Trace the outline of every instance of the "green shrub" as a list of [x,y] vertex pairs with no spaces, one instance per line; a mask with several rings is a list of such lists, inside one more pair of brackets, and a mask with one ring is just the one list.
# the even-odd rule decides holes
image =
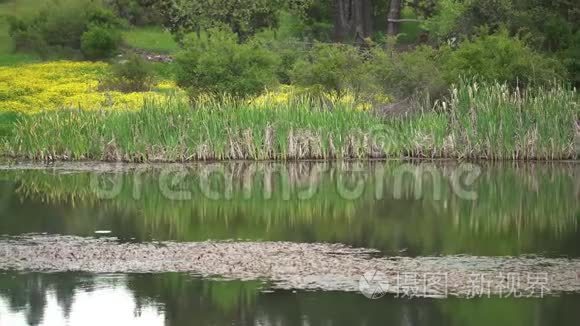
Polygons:
[[278,57],[270,51],[251,43],[245,44],[238,43],[238,36],[232,32],[219,29],[211,29],[207,32],[198,34],[194,33],[188,34],[184,40],[183,49],[176,55],[177,73],[177,81],[180,86],[188,89],[192,98],[201,93],[211,93],[215,94],[226,93],[236,96],[242,97],[259,93],[267,86],[276,83],[276,76],[275,72],[278,62]]
[[517,38],[510,37],[505,29],[491,35],[481,35],[472,40],[463,41],[457,49],[451,52],[445,64],[445,74],[448,82],[457,82],[461,76],[476,76],[485,81],[491,81],[506,82],[512,85],[527,85],[531,83],[542,84],[550,83],[556,80],[562,79],[565,75],[565,70],[556,60],[535,52],[525,45],[523,41]]
[[566,65],[571,81],[576,87],[580,87],[580,31],[578,31],[572,36],[572,40],[567,48],[559,52],[559,56],[562,58],[562,62]]
[[112,72],[110,77],[100,83],[100,88],[111,90],[116,90],[124,92],[137,92],[150,90],[154,82],[154,75],[153,68],[150,63],[145,60],[140,56],[136,54],[132,54],[125,60],[116,63],[112,65]]
[[422,27],[429,32],[431,37],[442,42],[447,37],[457,30],[458,21],[459,21],[468,9],[470,2],[458,0],[441,0],[436,2],[436,13],[421,23]]
[[10,15],[7,19],[9,26],[9,33],[14,43],[14,50],[34,52],[43,56],[47,55],[49,47],[46,41],[40,32],[38,27],[30,21],[24,18],[17,18]]
[[100,25],[93,25],[81,36],[81,49],[84,56],[88,59],[94,60],[110,58],[115,54],[121,42],[121,37],[118,30],[108,27]]
[[446,91],[447,85],[444,80],[442,72],[439,68],[443,51],[438,50],[428,46],[420,46],[411,51],[399,53],[395,52],[387,52],[382,49],[378,48],[373,49],[370,64],[373,73],[382,91],[400,98],[408,97],[418,93],[427,94],[432,97],[438,97]]
[[340,94],[348,90],[357,93],[369,88],[373,85],[372,78],[367,71],[368,67],[358,49],[352,46],[343,44],[324,44],[320,43],[315,45],[308,55],[296,62],[291,73],[291,78],[293,82],[301,86],[312,87],[322,87],[324,90],[336,92]]
[[281,41],[283,42],[272,43],[271,49],[278,55],[280,59],[280,63],[277,68],[276,71],[277,76],[280,83],[289,84],[292,80],[292,71],[297,61],[302,59],[306,50],[304,46],[293,42],[290,40],[285,41],[287,42]]
[[256,34],[251,38],[250,42],[256,46],[265,48],[277,54],[279,58],[278,64],[276,68],[276,73],[279,83],[288,84],[291,82],[291,73],[294,66],[297,61],[304,58],[307,49],[303,42],[300,42],[297,38],[290,36],[290,32],[286,32],[279,30],[273,30],[269,29]]
[[108,4],[115,12],[118,16],[124,18],[133,25],[137,26],[154,25],[159,25],[163,23],[161,10],[155,7],[155,0],[108,0]]
[[31,16],[9,18],[9,28],[10,34],[14,41],[17,50],[35,52],[43,56],[73,55],[80,52],[83,35],[88,32],[91,27],[96,25],[112,29],[120,27],[123,23],[111,11],[105,8],[98,1],[84,0],[62,0],[50,2],[37,13]]

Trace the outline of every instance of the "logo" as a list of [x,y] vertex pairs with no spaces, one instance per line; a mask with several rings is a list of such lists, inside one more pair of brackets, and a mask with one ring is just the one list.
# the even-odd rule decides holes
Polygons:
[[359,291],[366,297],[370,299],[377,299],[381,298],[386,295],[389,286],[386,275],[380,272],[376,271],[368,271],[362,275],[359,281]]

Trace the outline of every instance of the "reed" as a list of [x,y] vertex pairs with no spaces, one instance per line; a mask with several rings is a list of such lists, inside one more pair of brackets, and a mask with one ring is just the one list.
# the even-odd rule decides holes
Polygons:
[[418,113],[400,117],[380,117],[372,112],[360,111],[354,103],[341,101],[329,102],[303,95],[290,98],[286,101],[255,102],[237,100],[226,96],[200,99],[192,103],[176,96],[161,100],[146,100],[141,110],[55,110],[24,116],[15,123],[2,139],[3,155],[40,160],[94,160],[139,162],[154,161],[238,160],[350,159],[398,157],[461,158],[499,160],[523,159],[530,160],[574,159],[578,157],[579,112],[577,91],[556,85],[551,88],[510,89],[506,85],[492,84],[461,83],[452,89],[448,99],[436,103],[433,108],[424,108]]
[[450,115],[450,132],[448,136],[453,146],[450,150],[460,157],[495,159],[556,159],[577,158],[576,142],[579,133],[580,108],[576,91],[557,85],[550,88],[537,87],[524,90],[517,89],[511,90],[504,84],[491,84],[483,85],[464,83],[453,88],[450,100],[439,105]]

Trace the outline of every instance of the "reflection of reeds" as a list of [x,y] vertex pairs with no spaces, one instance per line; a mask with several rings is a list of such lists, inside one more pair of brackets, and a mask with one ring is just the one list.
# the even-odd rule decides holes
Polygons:
[[[144,237],[148,235],[161,239],[195,240],[235,238],[252,239],[285,239],[308,240],[301,238],[306,231],[315,241],[336,241],[384,248],[397,247],[400,239],[423,246],[439,246],[436,241],[443,241],[450,251],[475,237],[488,239],[492,242],[504,239],[511,243],[534,243],[539,233],[549,234],[552,239],[576,232],[579,217],[577,164],[492,164],[483,166],[481,175],[471,187],[477,194],[477,200],[464,200],[455,193],[449,181],[460,165],[433,163],[412,164],[392,162],[297,163],[291,164],[237,162],[172,166],[171,172],[163,172],[163,167],[140,168],[134,172],[106,173],[97,178],[115,177],[123,185],[114,199],[100,200],[91,186],[92,173],[52,173],[44,171],[2,171],[2,178],[17,183],[17,193],[23,199],[40,200],[55,205],[92,207],[108,211],[107,216],[122,216],[130,226]],[[191,197],[186,200],[172,200],[160,189],[161,175],[176,176],[180,173],[186,177],[167,180],[173,191],[191,190]],[[341,195],[338,184],[353,188],[361,180],[364,188],[359,197],[348,199]],[[206,197],[200,187],[205,181],[219,198]],[[416,174],[410,173],[398,181],[401,169],[422,172]],[[82,211],[85,219],[92,219],[91,209]],[[439,174],[442,182],[436,183],[432,173]],[[79,224],[79,220],[71,219],[69,225]],[[441,198],[435,201],[436,192]]]

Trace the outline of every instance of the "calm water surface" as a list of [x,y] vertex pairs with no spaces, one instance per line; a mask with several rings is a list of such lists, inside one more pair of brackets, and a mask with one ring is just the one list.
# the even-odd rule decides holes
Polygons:
[[[555,257],[580,257],[580,165],[571,163],[545,164],[497,164],[473,165],[441,162],[416,164],[397,162],[359,163],[294,163],[285,165],[270,163],[242,163],[148,166],[99,166],[97,171],[74,165],[27,169],[0,169],[0,235],[10,236],[28,233],[42,233],[96,236],[96,231],[110,231],[107,235],[126,241],[151,241],[156,240],[197,241],[226,239],[339,243],[380,250],[382,254],[415,256],[461,254],[493,256],[534,254]],[[141,274],[115,275],[18,273],[0,270],[0,325],[261,325],[465,325],[527,325],[580,324],[580,295],[567,295],[537,299],[399,299],[388,296],[374,301],[356,293],[269,291],[267,283],[200,279],[194,276],[181,274]]]

